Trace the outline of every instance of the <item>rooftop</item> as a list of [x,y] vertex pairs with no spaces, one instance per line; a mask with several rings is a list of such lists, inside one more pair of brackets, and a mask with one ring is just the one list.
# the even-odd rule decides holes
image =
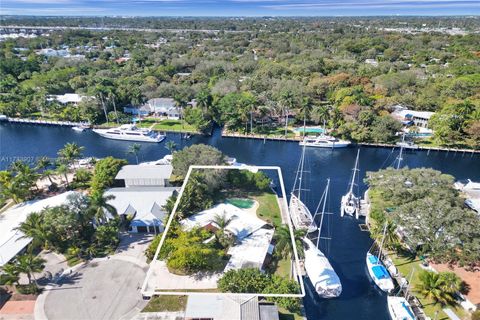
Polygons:
[[244,320],[260,320],[260,315],[258,298],[254,296],[219,296],[191,295],[188,299],[187,305],[185,313],[185,318],[210,318],[216,320],[229,320],[233,319]]
[[119,180],[122,179],[169,179],[172,173],[173,169],[172,165],[124,165],[118,173],[115,179]]

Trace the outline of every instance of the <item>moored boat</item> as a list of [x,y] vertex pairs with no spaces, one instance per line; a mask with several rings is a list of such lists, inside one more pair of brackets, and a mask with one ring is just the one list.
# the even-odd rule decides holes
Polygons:
[[342,218],[346,214],[351,216],[355,216],[358,220],[360,212],[360,199],[355,194],[353,189],[356,184],[355,181],[358,170],[359,172],[358,165],[359,156],[360,148],[357,152],[357,158],[356,156],[355,166],[353,170],[352,178],[349,185],[349,189],[347,193],[341,199],[341,211],[340,211]]
[[73,130],[78,132],[82,132],[90,128],[88,125],[81,125],[77,126],[73,126],[72,129]]
[[351,142],[347,140],[343,140],[335,138],[335,137],[322,134],[316,137],[310,137],[306,136],[299,144],[302,146],[312,147],[327,148],[341,148],[348,147],[351,143]]
[[389,273],[378,257],[370,253],[367,252],[366,261],[368,272],[370,276],[376,285],[383,291],[389,293],[394,289],[394,285],[391,277]]
[[303,240],[306,247],[304,251],[305,253],[305,259],[304,263],[305,269],[310,280],[318,295],[324,298],[332,298],[340,296],[342,290],[342,286],[339,278],[330,263],[327,257],[308,238],[304,238]]
[[412,309],[410,305],[407,300],[403,297],[393,296],[387,296],[387,302],[389,314],[392,320],[415,320],[416,318]]
[[159,143],[165,139],[165,135],[160,134],[153,131],[149,129],[138,128],[133,124],[126,124],[116,128],[104,129],[94,129],[93,131],[103,137],[116,140],[147,142]]

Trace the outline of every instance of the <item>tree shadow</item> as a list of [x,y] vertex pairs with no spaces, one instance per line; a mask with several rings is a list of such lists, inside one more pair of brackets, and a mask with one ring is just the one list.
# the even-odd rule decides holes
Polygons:
[[134,244],[144,244],[149,242],[153,239],[151,234],[140,234],[122,233],[121,236],[120,242],[115,252],[116,253],[121,253],[129,250],[131,245]]

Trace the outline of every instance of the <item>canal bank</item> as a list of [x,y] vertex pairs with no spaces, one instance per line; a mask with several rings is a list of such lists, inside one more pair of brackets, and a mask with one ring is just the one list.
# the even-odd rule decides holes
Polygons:
[[[304,300],[306,314],[308,319],[331,319],[335,320],[366,319],[388,319],[386,296],[371,283],[365,267],[365,255],[371,244],[371,240],[367,232],[362,232],[359,226],[360,222],[349,217],[339,218],[340,198],[346,191],[356,156],[356,148],[336,149],[312,149],[307,150],[307,161],[305,169],[310,171],[305,180],[310,190],[305,200],[310,209],[314,210],[323,190],[327,178],[331,178],[331,198],[327,212],[333,212],[333,215],[328,215],[331,241],[322,244],[322,248],[330,260],[342,282],[343,292],[339,298],[330,300],[318,299],[310,283],[306,281],[307,294]],[[110,155],[121,158],[127,158],[131,163],[135,162],[134,156],[127,152],[133,142],[117,141],[102,138],[90,131],[79,133],[68,128],[9,124],[3,122],[0,126],[0,169],[4,169],[11,161],[21,158],[34,160],[41,156],[55,157],[58,150],[67,142],[75,142],[85,147],[84,156],[106,157]],[[211,137],[194,136],[189,140],[183,140],[181,134],[168,134],[165,141],[172,140],[177,144],[179,149],[196,143],[211,144],[240,163],[281,166],[287,193],[292,189],[301,149],[298,143],[281,141],[265,141],[237,138],[222,138],[220,130],[215,130]],[[404,153],[404,164],[410,167],[430,167],[453,175],[458,179],[480,180],[480,155],[476,154],[472,156],[442,152],[409,152]],[[367,188],[362,182],[366,171],[376,171],[393,163],[398,151],[390,148],[365,147],[360,147],[360,182],[359,190],[362,194]],[[141,143],[140,161],[154,161],[169,153],[163,142],[158,144]]]

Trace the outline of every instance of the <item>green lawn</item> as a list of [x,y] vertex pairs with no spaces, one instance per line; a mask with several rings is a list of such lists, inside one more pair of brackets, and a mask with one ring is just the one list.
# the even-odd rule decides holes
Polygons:
[[254,199],[259,202],[259,206],[257,210],[257,216],[260,218],[272,223],[276,227],[280,226],[282,223],[280,208],[279,208],[276,195],[272,192],[265,192],[259,195],[253,196]]
[[[399,271],[402,275],[408,279],[413,269],[415,270],[412,278],[410,282],[410,288],[420,301],[424,308],[425,314],[433,319],[435,318],[435,314],[438,310],[437,320],[448,320],[449,318],[443,311],[441,305],[437,304],[435,305],[432,300],[424,298],[422,295],[415,291],[415,286],[420,283],[419,276],[422,270],[421,265],[420,267],[421,262],[419,258],[411,259],[411,257],[404,256],[390,252],[389,255],[393,261]],[[469,319],[466,311],[460,306],[456,307],[447,307],[454,311],[461,319]]]
[[285,257],[287,258],[283,258],[277,262],[277,267],[275,271],[275,274],[285,278],[288,278],[290,275],[290,270],[291,262],[289,257]]
[[185,310],[188,297],[184,295],[162,295],[158,296],[155,296],[151,298],[147,305],[141,312],[161,312],[168,311],[172,312],[177,311],[181,311]]
[[177,120],[162,120],[147,118],[137,123],[137,126],[150,128],[153,124],[153,130],[163,131],[184,132],[189,132],[194,133],[198,132],[194,126],[190,125],[183,121]]
[[293,313],[289,311],[284,308],[280,307],[278,307],[279,313],[279,319],[282,320],[303,320],[303,318],[300,314],[296,313]]

